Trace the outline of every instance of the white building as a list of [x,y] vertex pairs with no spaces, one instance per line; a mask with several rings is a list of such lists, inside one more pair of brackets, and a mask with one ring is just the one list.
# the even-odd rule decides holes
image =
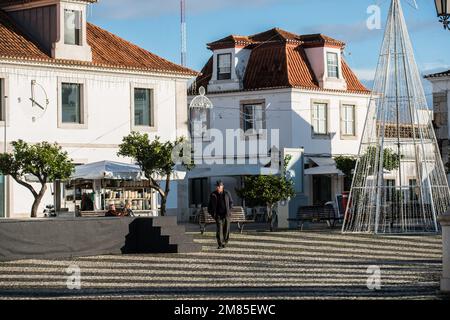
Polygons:
[[[191,121],[204,121],[202,127],[218,129],[225,135],[227,129],[241,129],[246,131],[236,139],[247,144],[246,152],[237,155],[234,159],[245,159],[246,163],[255,163],[257,155],[249,151],[249,144],[256,140],[271,150],[271,146],[276,146],[282,151],[302,153],[295,166],[297,197],[290,206],[291,215],[295,215],[296,208],[300,205],[322,204],[334,200],[336,195],[348,190],[350,183],[344,188],[344,178],[336,169],[333,157],[340,155],[353,156],[358,154],[360,138],[363,130],[370,93],[360,82],[343,59],[344,43],[320,34],[300,36],[278,29],[274,29],[251,36],[230,36],[207,45],[213,54],[194,84],[190,99],[194,97],[201,86],[207,89],[207,95],[215,107],[208,111],[192,111]],[[190,173],[190,206],[206,202],[208,193],[217,179],[223,180],[230,191],[241,185],[243,176],[264,173],[264,163],[270,163],[269,155],[258,165],[236,165],[226,148],[216,148],[211,157],[211,142],[217,140],[203,134],[205,152],[204,159],[215,158],[219,164],[208,170],[208,165],[200,165]],[[279,129],[279,144],[271,139],[271,132]],[[268,129],[267,134],[258,133],[262,129]],[[228,159],[221,166],[220,159]]]
[[[450,167],[449,149],[450,125],[449,127],[450,119],[449,109],[450,103],[450,70],[447,71],[428,75],[424,77],[432,83],[433,91],[433,117],[436,135],[443,160],[444,165],[448,171]],[[448,174],[449,182],[450,180],[450,175]]]
[[[187,81],[198,73],[167,61],[100,28],[87,22],[87,6],[97,0],[39,0],[27,1],[1,0],[0,5],[0,70],[1,150],[10,149],[9,142],[19,139],[32,143],[46,141],[60,143],[77,165],[104,160],[132,162],[117,156],[118,146],[124,137],[132,131],[148,132],[151,137],[158,135],[164,140],[173,139],[178,135],[185,135],[187,131]],[[8,177],[2,177],[0,217],[28,217],[33,199],[31,193]],[[183,208],[187,208],[186,182],[173,183],[168,203],[169,214],[182,214]],[[61,207],[65,206],[64,191],[58,186],[50,186],[41,205],[53,204],[52,190],[57,192],[56,198],[61,200]]]

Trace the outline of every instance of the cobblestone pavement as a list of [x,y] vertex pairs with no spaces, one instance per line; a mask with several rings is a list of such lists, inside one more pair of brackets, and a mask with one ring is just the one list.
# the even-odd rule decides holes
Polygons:
[[[243,234],[233,233],[230,245],[224,250],[217,250],[213,233],[209,232],[202,236],[197,232],[192,232],[195,236],[195,241],[203,245],[202,253],[180,254],[114,256],[88,257],[56,261],[35,260],[0,263],[0,299],[54,298],[71,299],[78,298],[101,299],[105,298],[130,299],[224,299],[232,298],[253,299],[275,298],[280,299],[442,299],[438,292],[442,257],[440,236],[400,236],[378,237],[366,235],[342,235],[338,231],[320,230],[321,231],[249,232]],[[66,268],[74,263],[81,268],[81,290],[68,290]],[[367,289],[367,268],[372,265],[379,266],[381,270],[381,290],[375,291]]]

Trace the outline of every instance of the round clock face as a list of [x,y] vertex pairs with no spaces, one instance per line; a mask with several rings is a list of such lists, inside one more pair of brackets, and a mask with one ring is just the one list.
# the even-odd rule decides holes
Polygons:
[[31,97],[30,99],[31,103],[31,107],[30,114],[32,118],[33,122],[42,117],[45,113],[47,109],[49,102],[47,95],[43,87],[36,82],[37,81],[32,81],[31,86]]

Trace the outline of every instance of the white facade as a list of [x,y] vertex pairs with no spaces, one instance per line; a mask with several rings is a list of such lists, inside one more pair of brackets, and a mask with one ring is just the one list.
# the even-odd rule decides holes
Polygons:
[[[190,206],[195,207],[207,204],[207,195],[214,187],[216,180],[222,180],[239,205],[246,205],[237,198],[235,190],[241,187],[245,176],[276,173],[268,171],[279,158],[273,156],[293,155],[296,161],[290,164],[288,170],[294,177],[296,197],[290,200],[288,205],[281,208],[279,226],[287,227],[287,217],[294,217],[299,205],[321,205],[336,200],[335,196],[349,190],[344,190],[344,175],[336,167],[333,158],[337,156],[358,156],[361,137],[365,123],[370,92],[361,85],[344,63],[342,56],[343,43],[320,34],[300,36],[276,28],[253,36],[230,36],[207,45],[212,52],[212,58],[202,71],[207,74],[200,76],[194,90],[203,85],[214,107],[208,111],[193,110],[191,115],[191,130],[197,144],[200,136],[203,140],[202,148],[196,148],[194,154],[199,164],[188,176],[190,180]],[[331,163],[333,173],[315,168],[324,165],[328,171]],[[204,134],[206,128],[211,130]],[[308,170],[313,167],[315,171]]]
[[[449,141],[450,137],[450,115],[449,111],[450,103],[450,75],[448,71],[441,74],[432,75],[425,77],[432,83],[433,93],[433,117],[435,128],[436,136],[439,143],[441,155],[443,160],[444,166],[448,169],[450,162],[450,145]],[[447,174],[448,181],[450,181],[450,173]]]
[[[187,128],[186,94],[187,76],[178,76],[100,69],[67,67],[41,64],[25,63],[0,60],[0,79],[3,79],[4,86],[6,122],[2,122],[0,138],[3,151],[5,138],[8,143],[20,139],[32,143],[44,141],[57,142],[66,150],[75,163],[82,164],[104,160],[131,162],[131,159],[118,158],[117,154],[122,138],[134,130],[141,130],[137,127],[133,127],[134,120],[132,111],[134,87],[152,88],[154,92],[154,102],[155,124],[154,128],[144,129],[151,137],[160,136],[162,140],[174,139],[178,135],[185,135]],[[83,84],[83,116],[85,123],[80,126],[62,126],[58,118],[61,105],[61,81]],[[29,191],[8,177],[6,193],[8,217],[28,217],[33,199]],[[182,214],[183,207],[187,207],[187,198],[178,192],[178,182],[174,181],[171,187],[168,203],[169,214]],[[32,81],[36,81],[35,100],[44,106],[46,93],[49,104],[45,112],[37,112],[30,101]],[[46,204],[53,204],[54,200],[51,191],[54,187],[50,185],[39,210],[41,214]]]
[[[279,133],[279,146],[281,150],[287,148],[299,148],[304,150],[305,162],[308,163],[308,157],[333,157],[341,155],[348,156],[357,156],[359,149],[359,145],[365,122],[367,106],[369,99],[368,95],[345,93],[337,93],[324,91],[320,92],[300,89],[282,89],[278,90],[269,90],[227,93],[210,93],[208,96],[214,106],[209,115],[210,128],[221,130],[226,145],[226,129],[241,129],[241,105],[257,101],[266,107],[264,118],[265,127],[269,133],[265,136],[257,138],[269,149],[273,145],[270,132],[276,129]],[[312,105],[316,102],[326,103],[327,107],[327,134],[323,136],[315,135],[312,128]],[[342,129],[343,124],[341,117],[343,105],[352,105],[355,109],[355,134],[351,136],[344,136]],[[246,157],[248,162],[257,162],[256,155],[248,152],[252,137],[241,137],[241,141],[245,141],[246,145],[245,154],[239,154],[236,146],[233,152],[242,158]],[[313,204],[312,183],[312,177],[305,176],[304,185],[304,195],[308,204]],[[219,161],[223,158],[229,158],[226,149],[215,148],[215,158]],[[337,181],[333,181],[332,194],[342,193],[342,178]],[[214,140],[206,138],[204,142],[205,149],[209,147]],[[215,176],[211,181],[211,188],[214,183]],[[208,151],[205,156],[208,158]]]

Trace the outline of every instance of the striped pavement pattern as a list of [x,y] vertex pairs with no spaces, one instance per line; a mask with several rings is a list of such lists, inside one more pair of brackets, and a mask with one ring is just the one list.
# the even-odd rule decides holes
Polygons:
[[[196,242],[204,245],[201,253],[179,254],[110,256],[87,257],[63,260],[31,260],[0,263],[0,299],[225,299],[421,299],[441,299],[439,292],[439,280],[442,267],[441,236],[400,236],[378,237],[367,235],[342,235],[337,230],[315,231],[249,232],[242,234],[233,233],[230,245],[224,250],[217,250],[213,232],[208,232],[203,235],[192,231]],[[81,273],[81,290],[69,290],[66,283],[67,279],[66,268],[71,265],[79,265]],[[367,288],[367,269],[371,266],[378,266],[381,271],[381,290],[371,290]]]

